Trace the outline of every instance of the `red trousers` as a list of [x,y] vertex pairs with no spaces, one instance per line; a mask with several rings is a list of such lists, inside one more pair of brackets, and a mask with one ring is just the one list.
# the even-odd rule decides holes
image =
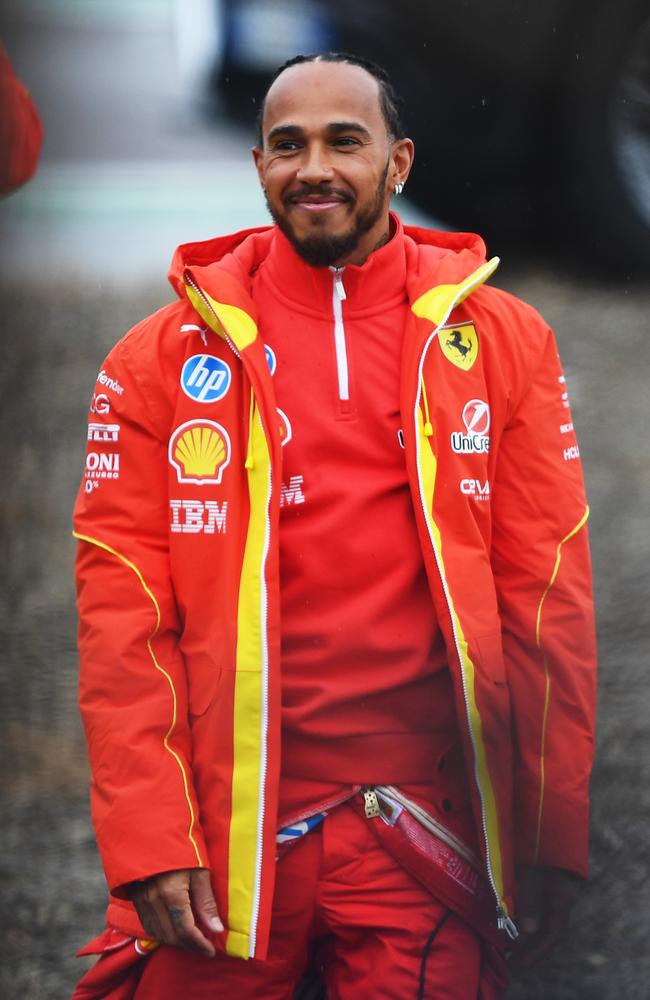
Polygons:
[[289,1000],[310,959],[326,982],[328,1000],[416,1000],[423,997],[439,1000],[499,1000],[508,985],[504,962],[495,949],[485,944],[472,929],[435,899],[382,849],[366,821],[345,804],[290,849],[278,864],[269,955],[265,961],[233,959],[220,954],[214,959],[163,946],[147,958],[135,995],[137,1000]]

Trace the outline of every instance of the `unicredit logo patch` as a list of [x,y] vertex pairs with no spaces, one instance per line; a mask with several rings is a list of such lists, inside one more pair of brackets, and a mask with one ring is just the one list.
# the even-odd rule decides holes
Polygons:
[[472,399],[466,403],[463,409],[462,418],[467,429],[468,433],[487,434],[490,424],[490,413],[488,404],[480,399]]
[[490,414],[489,405],[483,400],[474,398],[468,401],[465,405],[462,412],[462,419],[466,429],[466,433],[456,432],[451,433],[451,442],[452,450],[457,453],[485,453],[489,452],[490,440],[488,436],[490,425]]

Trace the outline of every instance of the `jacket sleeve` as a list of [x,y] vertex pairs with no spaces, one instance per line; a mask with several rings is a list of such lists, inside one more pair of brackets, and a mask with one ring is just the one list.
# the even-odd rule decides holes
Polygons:
[[588,786],[593,754],[596,658],[587,525],[588,514],[579,456],[565,383],[553,334],[534,311],[526,320],[533,344],[538,343],[532,371],[523,390],[514,399],[498,449],[493,488],[493,527],[492,560],[502,621],[505,661],[511,698],[515,760],[514,783],[516,862],[555,866],[586,875],[588,854]]
[[163,871],[204,865],[206,857],[191,774],[191,741],[187,711],[187,682],[180,644],[181,624],[171,584],[167,535],[168,506],[166,429],[170,419],[159,387],[154,393],[144,380],[147,365],[138,365],[137,376],[130,359],[133,334],[120,343],[102,366],[91,405],[84,476],[75,509],[74,532],[79,542],[76,568],[79,616],[80,700],[92,773],[91,803],[97,840],[110,889],[120,896],[126,883]]

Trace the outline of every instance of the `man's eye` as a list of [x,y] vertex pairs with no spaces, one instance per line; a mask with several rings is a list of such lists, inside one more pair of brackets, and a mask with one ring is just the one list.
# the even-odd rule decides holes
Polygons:
[[359,140],[353,137],[349,136],[340,136],[335,139],[334,144],[337,146],[355,146],[359,145]]
[[275,150],[283,152],[286,151],[292,151],[298,148],[298,144],[294,141],[290,140],[283,140],[275,143]]

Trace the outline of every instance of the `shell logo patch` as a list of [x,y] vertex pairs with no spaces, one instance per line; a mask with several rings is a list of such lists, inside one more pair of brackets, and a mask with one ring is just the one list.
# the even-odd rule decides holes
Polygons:
[[169,442],[169,462],[176,470],[178,482],[200,485],[220,484],[224,470],[228,466],[231,456],[231,443],[227,430],[214,421],[197,419],[186,422],[176,429]]
[[473,322],[464,322],[459,324],[443,326],[439,329],[437,338],[443,353],[448,360],[458,367],[466,371],[470,370],[477,358],[479,347],[478,338]]

